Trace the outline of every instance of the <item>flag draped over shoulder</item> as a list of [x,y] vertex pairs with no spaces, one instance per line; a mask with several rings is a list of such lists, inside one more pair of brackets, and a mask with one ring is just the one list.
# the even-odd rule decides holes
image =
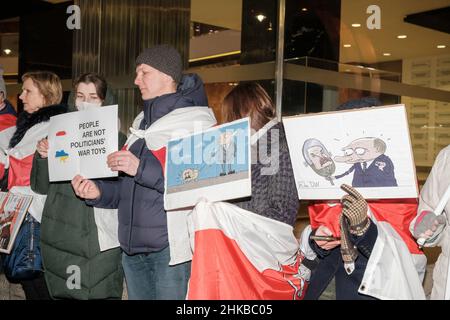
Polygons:
[[292,226],[256,214],[242,209],[232,204],[222,202],[212,203],[202,202],[197,205],[188,218],[192,246],[194,250],[188,294],[188,299],[228,300],[235,299],[243,300],[250,299],[279,299],[294,300],[303,298],[307,287],[307,275],[302,272],[306,269],[301,268],[301,262],[303,257],[300,252],[298,242],[294,235]]
[[[166,155],[166,147],[169,140],[189,135],[195,133],[199,133],[213,126],[217,123],[212,108],[195,106],[177,109],[154,122],[150,127],[145,130],[139,130],[140,125],[145,116],[142,111],[134,120],[132,128],[130,128],[131,133],[123,149],[127,150],[139,139],[144,139],[148,148],[160,163],[165,175]],[[189,243],[189,236],[187,226],[186,216],[192,210],[172,210],[167,212],[168,237],[170,246],[170,265],[176,265],[191,260],[192,256],[192,252]]]
[[33,160],[38,141],[46,137],[48,134],[49,122],[42,122],[31,127],[17,145],[7,151],[7,167],[9,167],[8,182],[8,188],[10,192],[33,196],[33,200],[28,210],[31,215],[39,222],[41,221],[43,208],[46,200],[46,196],[37,194],[32,191],[30,187],[30,178]]
[[[377,226],[378,232],[378,237],[369,260],[360,289],[361,293],[380,299],[425,299],[422,283],[426,266],[426,257],[420,249],[409,231],[409,225],[416,215],[418,205],[416,199],[402,199],[400,200],[386,200],[369,203],[369,215]],[[312,228],[316,230],[321,224],[327,226],[335,236],[340,236],[339,218],[342,208],[340,204],[317,203],[308,207]]]
[[13,148],[8,150],[9,167],[8,182],[8,188],[10,189],[14,186],[30,186],[30,177],[32,168],[32,164],[38,141],[48,136],[49,122],[42,122],[29,128],[26,133],[19,143]]
[[2,179],[4,175],[5,169],[9,165],[8,161],[7,152],[9,145],[10,140],[12,137],[16,129],[15,125],[16,123],[16,116],[9,114],[0,115],[0,179]]

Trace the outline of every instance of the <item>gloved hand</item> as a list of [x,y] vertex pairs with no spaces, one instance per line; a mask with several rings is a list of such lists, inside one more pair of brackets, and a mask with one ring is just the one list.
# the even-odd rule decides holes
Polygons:
[[423,239],[427,242],[433,242],[439,235],[446,226],[446,219],[444,215],[437,216],[431,211],[422,211],[418,217],[415,224],[413,232],[413,236],[417,239]]
[[341,202],[343,208],[342,213],[348,221],[349,229],[350,233],[361,237],[370,226],[370,220],[367,215],[368,206],[366,200],[352,187],[348,185],[344,184],[340,188],[349,194],[342,196]]

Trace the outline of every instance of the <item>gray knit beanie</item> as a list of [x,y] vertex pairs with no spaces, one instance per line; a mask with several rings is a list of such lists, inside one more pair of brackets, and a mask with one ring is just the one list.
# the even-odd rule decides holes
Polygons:
[[3,75],[4,71],[0,66],[0,92],[3,92],[4,93],[4,97],[6,100],[7,93],[4,78],[3,80]]
[[150,66],[172,77],[176,83],[180,82],[182,75],[182,62],[181,57],[179,53],[176,49],[169,45],[158,45],[151,48],[146,49],[137,57],[136,61],[136,65],[145,64]]

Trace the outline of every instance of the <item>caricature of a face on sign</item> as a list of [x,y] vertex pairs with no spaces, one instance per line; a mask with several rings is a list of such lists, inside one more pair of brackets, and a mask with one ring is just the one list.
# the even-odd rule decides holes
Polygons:
[[304,142],[303,148],[303,156],[307,164],[313,169],[315,173],[327,179],[333,186],[334,184],[330,177],[334,174],[336,167],[331,157],[331,155],[325,147],[319,140],[315,139],[309,139]]
[[385,154],[387,147],[386,143],[381,138],[365,137],[353,141],[347,146],[343,148],[344,156],[335,156],[334,160],[339,163],[344,163],[352,165],[348,171],[334,178],[339,179],[353,172],[352,186],[357,187],[394,187],[398,185],[395,176],[394,165],[391,159]]

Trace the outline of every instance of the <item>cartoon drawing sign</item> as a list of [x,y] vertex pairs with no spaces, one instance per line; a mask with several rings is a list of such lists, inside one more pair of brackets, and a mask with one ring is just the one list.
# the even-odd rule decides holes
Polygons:
[[109,154],[118,150],[118,105],[110,106],[65,114],[56,116],[50,119],[48,164],[49,162],[49,173],[50,181],[63,181],[72,180],[73,177],[78,174],[90,179],[112,177],[117,176],[117,172],[112,172],[107,166],[106,159]]
[[339,186],[345,183],[356,187],[366,199],[416,198],[418,194],[416,175],[405,108],[404,104],[391,106],[290,117],[283,119],[298,191],[299,199],[338,199],[342,197],[343,193]]
[[249,119],[245,118],[181,138],[171,139],[168,144],[166,157],[165,206],[166,210],[171,210],[193,206],[202,198],[212,201],[219,201],[251,196],[251,172],[250,135]]

